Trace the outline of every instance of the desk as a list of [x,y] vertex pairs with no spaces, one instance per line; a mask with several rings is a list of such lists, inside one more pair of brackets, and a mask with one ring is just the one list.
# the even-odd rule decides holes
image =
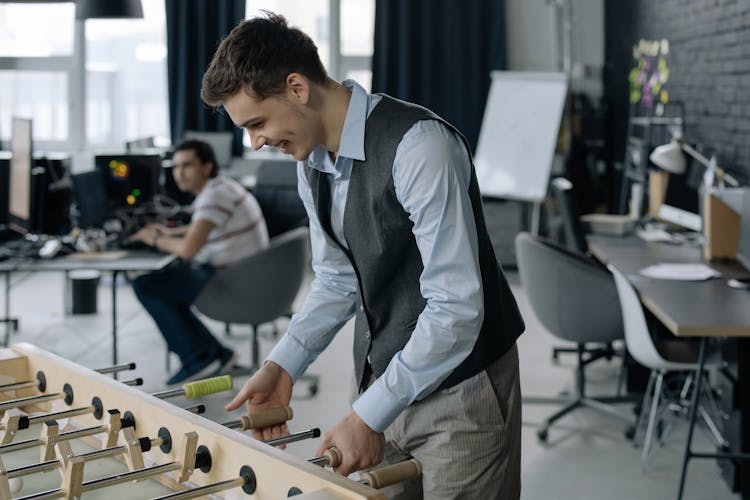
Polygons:
[[[721,278],[702,281],[681,281],[652,279],[637,274],[640,269],[661,262],[681,262],[690,263],[703,262],[702,248],[694,245],[676,245],[664,243],[648,243],[635,237],[620,238],[616,237],[592,236],[588,238],[589,250],[597,259],[616,268],[626,276],[638,292],[643,304],[676,336],[701,338],[698,374],[702,373],[705,360],[706,337],[743,337],[740,343],[740,351],[747,353],[750,348],[750,341],[743,338],[750,337],[750,295],[749,291],[730,288],[726,283],[726,279],[747,275],[745,269],[735,262],[710,263],[711,267],[723,273]],[[697,401],[702,377],[698,376],[690,411],[690,419],[678,494],[678,499],[682,498],[688,462],[693,458],[732,459],[744,461],[750,459],[750,453],[694,453],[691,448]],[[745,366],[739,366],[739,381],[743,382],[745,371],[749,368],[745,362]],[[743,421],[747,422],[750,408],[743,408]],[[743,497],[748,498],[747,485],[742,485]],[[744,425],[743,430],[750,433],[750,426]]]
[[[112,300],[112,365],[118,365],[117,334],[117,276],[120,272],[135,271],[155,271],[165,267],[174,260],[174,256],[146,250],[130,250],[114,253],[111,258],[105,254],[74,254],[53,259],[10,259],[0,262],[0,272],[5,273],[5,316],[9,318],[10,310],[10,275],[14,272],[67,272],[83,269],[110,272],[112,276],[111,296]],[[6,348],[9,343],[10,329],[7,324],[4,342]]]
[[703,262],[701,247],[693,245],[677,245],[658,242],[648,243],[636,237],[621,238],[617,237],[589,236],[588,240],[590,252],[601,262],[612,265],[626,275],[638,292],[644,305],[676,336],[750,337],[750,295],[747,291],[730,288],[726,284],[726,279],[748,275],[744,268],[735,262],[710,263],[711,267],[722,273],[722,278],[703,281],[682,281],[653,279],[638,275],[638,271],[648,266],[662,262],[677,262],[690,263]]

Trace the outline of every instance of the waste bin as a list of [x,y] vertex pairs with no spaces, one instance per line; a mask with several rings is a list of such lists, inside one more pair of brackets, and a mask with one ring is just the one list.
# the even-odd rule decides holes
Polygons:
[[65,303],[67,314],[93,314],[97,313],[97,291],[101,275],[99,271],[93,270],[75,270],[69,272],[67,278],[67,290]]

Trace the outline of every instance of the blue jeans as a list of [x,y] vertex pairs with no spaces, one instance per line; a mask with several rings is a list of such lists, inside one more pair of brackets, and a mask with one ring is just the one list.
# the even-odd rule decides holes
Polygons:
[[222,346],[190,308],[192,304],[214,273],[214,269],[208,265],[185,262],[177,260],[162,270],[142,275],[136,278],[131,284],[138,299],[154,320],[165,340],[170,351],[178,355],[184,366],[199,358],[214,357],[221,351]]

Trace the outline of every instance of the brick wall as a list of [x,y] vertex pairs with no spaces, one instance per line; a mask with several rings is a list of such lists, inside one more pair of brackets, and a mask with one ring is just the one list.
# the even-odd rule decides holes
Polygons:
[[611,136],[614,146],[614,161],[622,160],[622,146],[626,132],[628,93],[627,76],[634,63],[631,48],[642,38],[653,40],[665,38],[670,42],[669,64],[670,75],[667,87],[671,101],[684,102],[686,118],[685,136],[688,142],[700,145],[707,153],[716,152],[719,164],[750,181],[750,0],[607,0],[605,14],[606,51],[605,92],[613,112]]

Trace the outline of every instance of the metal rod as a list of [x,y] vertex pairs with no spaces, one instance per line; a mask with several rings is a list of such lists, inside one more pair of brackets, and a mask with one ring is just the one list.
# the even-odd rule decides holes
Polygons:
[[92,427],[86,428],[65,432],[58,435],[58,441],[69,440],[93,435],[105,432],[107,430],[105,426],[96,426]]
[[705,365],[706,353],[706,337],[702,337],[700,341],[699,348],[698,366],[695,371],[696,381],[691,400],[689,415],[688,431],[683,456],[677,498],[677,500],[682,500],[689,461],[692,457],[692,438],[695,425],[697,409]]
[[273,446],[277,446],[291,443],[299,441],[306,439],[316,438],[320,436],[320,429],[316,428],[312,429],[274,438],[264,441],[264,443]]
[[[118,332],[117,327],[117,281],[118,271],[113,269],[112,276],[111,290],[112,306],[112,361],[113,365],[118,365],[118,347],[117,336]],[[117,379],[117,372],[114,373],[114,378]]]
[[41,395],[19,398],[0,403],[0,412],[8,409],[21,407],[37,403],[40,403],[57,399],[65,398],[65,393],[52,393],[54,394]]
[[[57,436],[57,441],[65,441],[98,434],[106,431],[105,426],[96,426],[62,433]],[[31,448],[43,445],[44,441],[41,439],[30,439],[27,440],[0,446],[0,454]]]
[[230,429],[236,429],[241,428],[243,424],[241,420],[236,420],[220,424]]
[[329,463],[329,458],[324,456],[320,456],[322,457],[316,457],[306,460],[310,463],[321,466],[327,466]]
[[126,452],[127,450],[125,446],[117,446],[93,451],[84,453],[77,455],[87,460],[88,461],[93,460],[120,455]]
[[242,476],[231,480],[227,480],[201,487],[194,488],[186,491],[173,493],[158,497],[153,498],[152,500],[164,500],[189,499],[201,497],[205,495],[243,486],[245,484],[245,480]]
[[[167,472],[179,469],[181,465],[176,462],[169,462],[169,463],[122,473],[116,475],[84,482],[82,486],[82,491],[89,491],[131,481],[135,481]],[[17,500],[46,500],[65,496],[65,492],[60,488],[52,490],[44,491],[22,497]]]
[[170,462],[168,463],[127,472],[103,478],[87,481],[82,484],[82,492],[90,491],[95,489],[102,488],[117,484],[138,480],[152,476],[180,469],[180,464],[176,462]]
[[134,379],[123,381],[122,380],[123,385],[130,386],[139,386],[143,385],[143,379],[139,377]]
[[131,363],[121,364],[99,369],[93,370],[100,374],[109,374],[118,372],[123,371],[133,370],[136,368],[136,364],[132,361]]
[[[168,463],[141,469],[103,478],[87,481],[82,484],[82,492],[90,491],[96,489],[127,482],[140,480],[152,476],[176,470],[181,467],[179,463],[173,462]],[[66,495],[60,487],[56,489],[47,491],[22,497],[17,500],[43,500],[59,498]]]
[[21,497],[17,500],[46,500],[59,498],[64,497],[65,493],[59,488],[45,491],[34,494]]
[[28,417],[29,425],[51,421],[60,418],[64,418],[88,414],[95,412],[97,410],[92,406],[88,406],[69,410],[65,410],[31,417]]
[[39,382],[31,381],[25,381],[21,382],[18,382],[0,385],[0,392],[3,392],[13,390],[21,389],[36,386]]
[[47,461],[7,470],[7,477],[10,479],[40,472],[43,472],[57,469],[59,465],[59,459],[56,459]]
[[12,443],[0,446],[0,454],[12,452],[35,447],[45,443],[40,439],[28,439],[30,440],[21,441],[16,443]]
[[175,389],[162,391],[151,394],[154,397],[161,399],[166,399],[179,396],[184,396],[186,392],[184,388],[178,388],[180,389]]

